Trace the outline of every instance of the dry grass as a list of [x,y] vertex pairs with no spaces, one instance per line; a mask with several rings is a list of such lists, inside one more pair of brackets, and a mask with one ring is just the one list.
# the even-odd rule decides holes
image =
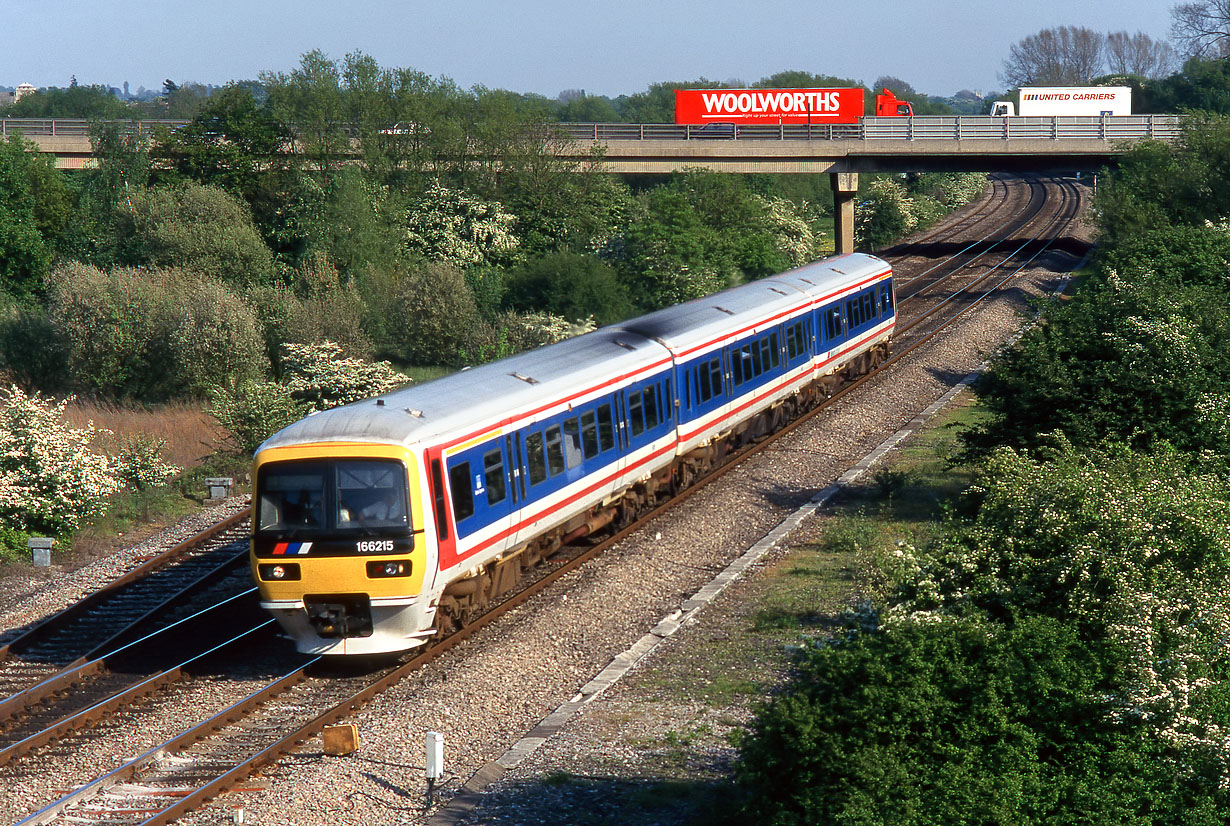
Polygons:
[[165,442],[164,461],[185,469],[195,467],[214,451],[226,435],[214,419],[204,412],[199,404],[176,402],[156,407],[138,407],[106,402],[77,399],[68,405],[65,415],[68,424],[80,428],[92,421],[96,428],[112,432],[99,435],[94,448],[102,452],[114,453],[116,446],[126,438],[139,434]]

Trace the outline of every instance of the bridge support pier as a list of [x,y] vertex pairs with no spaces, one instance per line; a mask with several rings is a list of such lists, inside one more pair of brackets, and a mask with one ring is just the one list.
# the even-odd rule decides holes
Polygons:
[[834,197],[835,245],[835,254],[844,254],[854,252],[854,230],[855,202],[858,186],[858,174],[846,172],[829,173]]

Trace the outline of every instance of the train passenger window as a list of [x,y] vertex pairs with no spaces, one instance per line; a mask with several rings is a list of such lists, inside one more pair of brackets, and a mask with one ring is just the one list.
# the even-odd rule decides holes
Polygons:
[[775,331],[769,335],[771,367],[775,369],[780,366],[780,362],[781,348],[778,333]]
[[639,436],[644,432],[645,428],[642,397],[642,393],[629,393],[628,400],[628,418],[632,436]]
[[474,513],[473,492],[471,488],[470,467],[467,461],[450,466],[448,471],[450,488],[452,500],[454,520],[459,523]]
[[502,452],[499,448],[484,454],[483,459],[488,505],[493,506],[505,500],[507,493],[506,486],[507,482]]
[[803,341],[802,337],[803,325],[801,321],[789,326],[786,331],[787,355],[788,361],[792,361],[798,357],[803,351]]
[[581,437],[577,417],[571,417],[563,422],[563,445],[566,464],[569,469],[576,467],[581,463],[582,459]]
[[757,375],[767,372],[771,369],[771,349],[769,337],[763,337],[758,343],[758,357],[756,361],[756,371]]
[[609,404],[603,404],[597,410],[599,430],[599,441],[601,450],[605,452],[614,448],[615,444],[614,426],[611,408]]
[[839,307],[833,306],[826,311],[825,320],[825,325],[826,341],[833,341],[839,339],[842,333],[841,313]]
[[709,362],[709,379],[713,397],[718,397],[724,395],[724,382],[721,362],[721,358],[715,358]]
[[650,385],[642,391],[645,421],[646,428],[652,430],[660,423],[659,408],[657,393],[657,385]]
[[864,320],[870,320],[877,317],[876,307],[871,292],[867,292],[861,299],[863,306],[863,314]]
[[552,476],[562,473],[565,469],[565,464],[561,430],[560,426],[556,425],[547,428],[545,432],[545,444],[548,468]]
[[664,400],[663,414],[662,417],[663,422],[669,422],[673,421],[673,404],[671,383],[669,379],[661,383],[662,393]]
[[752,360],[749,346],[745,345],[732,352],[732,381],[735,386],[740,386],[746,381],[753,377]]
[[698,402],[703,403],[723,394],[723,380],[720,357],[698,366],[696,372],[697,396]]
[[580,419],[582,447],[585,459],[593,459],[599,454],[599,448],[597,418],[594,411],[583,413]]
[[536,432],[527,436],[525,441],[526,447],[528,472],[531,484],[539,484],[547,478],[547,474],[543,448],[543,438],[541,432]]

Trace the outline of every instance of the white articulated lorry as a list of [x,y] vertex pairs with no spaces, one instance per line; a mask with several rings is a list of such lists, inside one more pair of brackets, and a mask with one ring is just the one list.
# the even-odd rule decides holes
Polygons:
[[1022,87],[1019,91],[1019,108],[1015,110],[1012,101],[995,101],[992,105],[991,116],[1076,116],[1131,115],[1131,87]]

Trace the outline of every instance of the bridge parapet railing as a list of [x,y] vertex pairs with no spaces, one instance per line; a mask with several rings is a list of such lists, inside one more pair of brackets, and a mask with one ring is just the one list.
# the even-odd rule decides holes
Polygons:
[[768,125],[738,125],[727,123],[712,123],[708,125],[568,123],[551,125],[553,133],[574,139],[601,142],[616,140],[851,140],[1082,140],[1136,140],[1148,138],[1173,141],[1181,131],[1181,118],[1172,114],[1107,117],[1018,117],[964,116],[868,117],[858,124]]
[[[86,119],[62,119],[0,118],[0,137],[7,137],[11,135],[21,135],[30,137],[41,136],[85,137],[90,135],[91,125],[96,122]],[[156,127],[175,129],[186,125],[190,121],[175,119],[159,119],[157,120],[139,120],[115,121],[125,133],[147,136],[152,135]]]

